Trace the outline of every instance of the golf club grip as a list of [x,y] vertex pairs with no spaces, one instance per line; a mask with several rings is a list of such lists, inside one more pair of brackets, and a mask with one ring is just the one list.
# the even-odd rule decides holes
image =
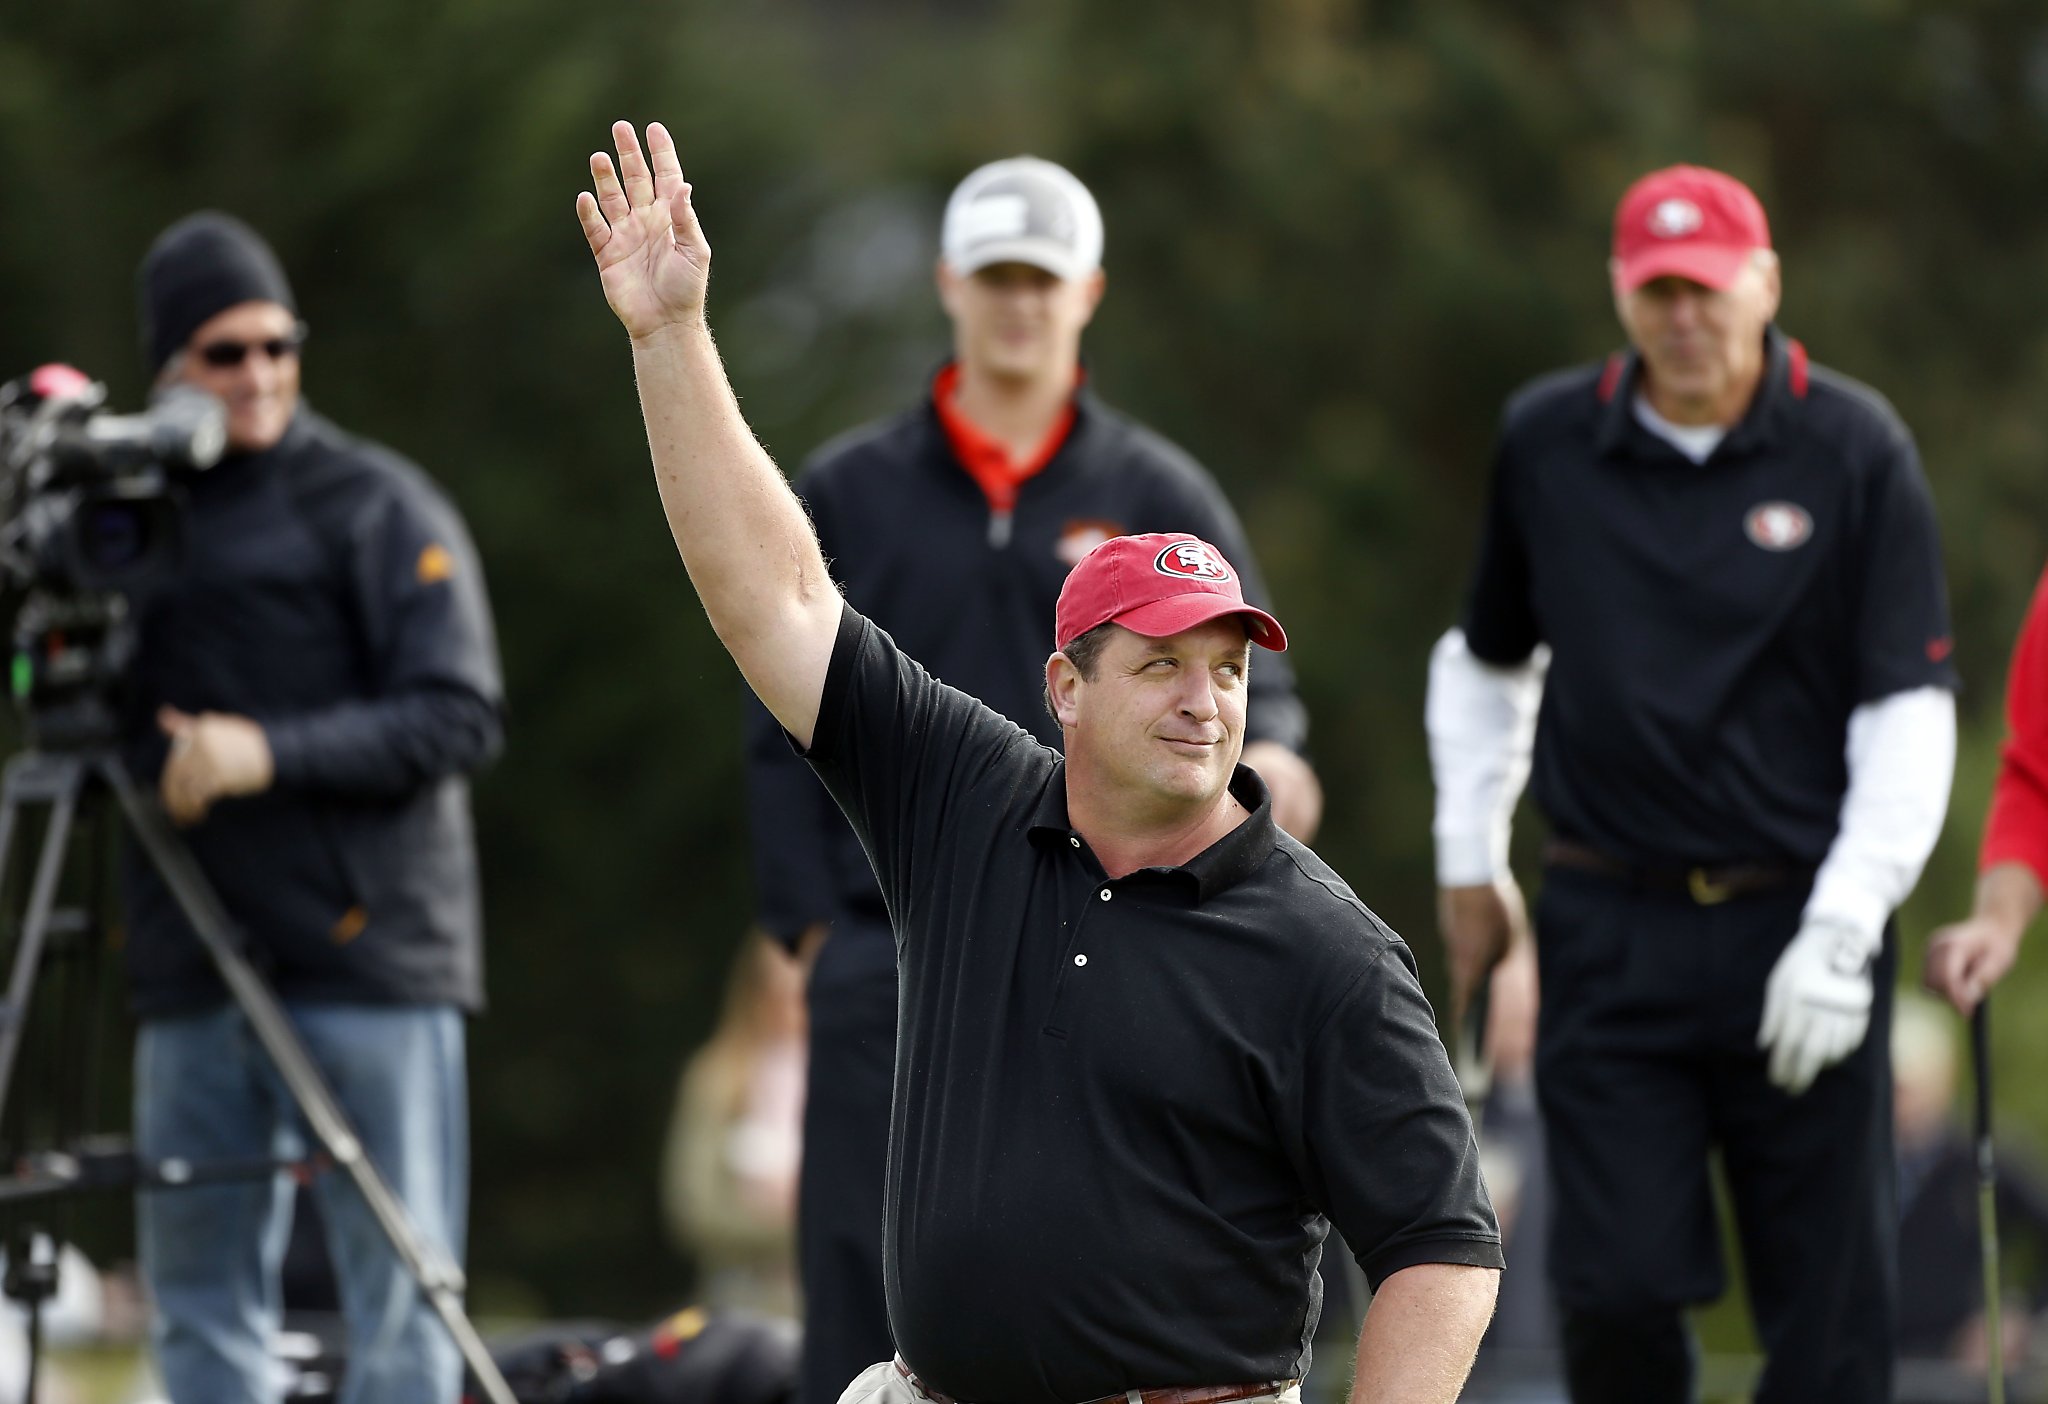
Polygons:
[[1971,1018],[1972,1055],[1974,1072],[1975,1132],[1981,1151],[1988,1146],[1991,1130],[1991,1109],[1989,1063],[1988,996],[1980,1001]]

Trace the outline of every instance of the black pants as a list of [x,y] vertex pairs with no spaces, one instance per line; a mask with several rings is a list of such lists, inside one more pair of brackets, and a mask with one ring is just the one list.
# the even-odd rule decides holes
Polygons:
[[798,1259],[805,1304],[805,1325],[797,1404],[832,1404],[861,1371],[895,1353],[885,1306],[882,1258],[884,1188],[897,1016],[895,953],[890,929],[850,918],[837,921],[819,956],[809,989],[810,1047],[798,1213]]
[[1694,1398],[1693,1346],[1681,1312],[1719,1296],[1726,1283],[1709,1173],[1710,1151],[1720,1150],[1757,1331],[1768,1359],[1754,1404],[1862,1404],[1889,1399],[1896,1288],[1889,1051],[1890,993],[1895,957],[1890,933],[1875,975],[1877,998],[1863,1046],[1795,1098],[1770,1085],[1757,1039],[1765,978],[1797,927],[1807,893],[1804,886],[1701,907],[1682,894],[1640,892],[1602,876],[1551,868],[1537,910],[1542,998],[1536,1073],[1555,1191],[1550,1267],[1563,1315],[1568,1374],[1576,1404],[1677,1404]]

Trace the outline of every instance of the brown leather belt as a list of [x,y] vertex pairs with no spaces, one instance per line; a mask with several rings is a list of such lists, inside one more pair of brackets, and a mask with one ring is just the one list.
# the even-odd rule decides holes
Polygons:
[[[1236,1401],[1277,1394],[1298,1382],[1282,1381],[1201,1387],[1158,1387],[1105,1396],[1085,1404],[1172,1404],[1231,1404]],[[961,1404],[956,1399],[924,1384],[899,1355],[893,1361],[894,1368],[920,1396],[934,1404]]]
[[1543,859],[1546,865],[1593,873],[1644,891],[1677,893],[1689,896],[1697,905],[1710,906],[1736,898],[1787,888],[1812,880],[1814,868],[1785,864],[1751,863],[1693,867],[1636,865],[1611,857],[1585,845],[1554,837],[1544,844]]

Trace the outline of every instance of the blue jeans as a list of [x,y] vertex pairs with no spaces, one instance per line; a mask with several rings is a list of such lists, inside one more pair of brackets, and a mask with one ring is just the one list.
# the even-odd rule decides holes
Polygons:
[[[153,1344],[170,1398],[178,1404],[274,1404],[280,1392],[269,1348],[280,1318],[279,1273],[291,1226],[292,1182],[281,1175],[138,1194],[137,1227],[141,1264],[155,1303]],[[467,1215],[467,1113],[463,1017],[454,1007],[293,1003],[286,1013],[376,1166],[398,1197],[421,1235],[462,1261]],[[298,1157],[313,1148],[296,1107],[239,1009],[232,1006],[143,1022],[136,1045],[136,1147],[145,1161]],[[340,1288],[350,1345],[342,1404],[454,1404],[460,1389],[463,1363],[452,1341],[346,1174],[336,1169],[313,1179]]]

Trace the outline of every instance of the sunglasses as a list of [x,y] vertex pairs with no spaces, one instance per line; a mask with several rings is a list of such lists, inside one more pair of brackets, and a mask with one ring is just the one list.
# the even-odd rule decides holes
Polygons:
[[211,342],[196,349],[196,355],[208,366],[224,369],[240,366],[250,353],[260,351],[272,361],[280,360],[289,355],[296,355],[307,339],[310,330],[302,321],[287,335],[254,342],[228,340]]

